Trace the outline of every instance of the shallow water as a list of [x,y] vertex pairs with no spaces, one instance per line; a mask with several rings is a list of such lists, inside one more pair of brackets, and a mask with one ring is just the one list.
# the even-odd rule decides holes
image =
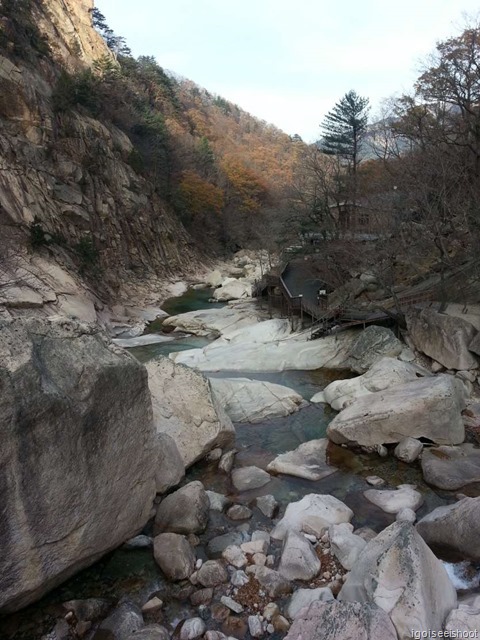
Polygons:
[[[454,501],[453,494],[435,491],[424,484],[419,464],[405,465],[391,455],[386,458],[353,451],[330,443],[328,454],[330,464],[337,469],[333,474],[317,482],[282,475],[274,477],[267,485],[258,490],[236,494],[229,476],[219,473],[215,463],[200,462],[189,470],[186,481],[201,480],[206,488],[226,494],[237,502],[249,504],[260,495],[273,494],[280,504],[280,516],[288,503],[311,493],[331,494],[343,501],[353,510],[355,527],[367,526],[379,531],[394,521],[394,516],[388,515],[365,499],[363,492],[370,488],[365,479],[367,475],[378,475],[388,482],[383,488],[392,488],[403,483],[416,484],[424,497],[424,502],[417,514],[419,518],[437,506]],[[164,601],[163,620],[151,618],[148,622],[162,622],[172,632],[179,621],[196,613],[185,599],[175,597],[178,586],[166,583],[154,560],[151,550],[128,550],[118,549],[65,583],[36,604],[0,622],[0,640],[36,640],[51,629],[62,612],[61,603],[73,598],[106,597],[116,601],[125,595],[141,603],[156,594]],[[310,405],[292,415],[255,424],[236,425],[236,466],[254,465],[263,468],[278,454],[295,448],[308,440],[325,437],[327,426],[336,413],[328,405]],[[246,377],[282,384],[294,389],[307,399],[334,380],[352,376],[349,372],[318,370],[252,374],[223,372],[211,375],[226,377]],[[147,345],[130,349],[131,353],[142,362],[176,351],[202,347],[209,343],[208,338],[181,335],[175,342]],[[179,298],[171,299],[163,308],[171,314],[210,307],[211,290],[191,290]],[[206,558],[204,545],[213,537],[246,525],[229,521],[224,514],[212,512],[209,527],[201,537],[201,546],[196,549],[197,557]],[[258,528],[271,530],[273,524],[255,508],[253,516],[246,526],[252,531]],[[161,331],[161,321],[149,326],[149,331]],[[457,576],[461,570],[450,565],[449,574]],[[280,544],[273,544],[273,554],[280,555]],[[457,578],[459,588],[465,588],[466,583]],[[478,585],[474,578],[467,587]],[[147,525],[146,534],[151,533]]]

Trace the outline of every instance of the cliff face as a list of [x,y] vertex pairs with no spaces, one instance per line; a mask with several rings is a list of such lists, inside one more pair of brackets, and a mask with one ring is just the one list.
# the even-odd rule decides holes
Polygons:
[[[49,54],[18,55],[14,50],[15,24],[7,15],[1,18],[4,40],[0,55],[0,310],[15,314],[25,307],[44,307],[48,314],[57,306],[62,313],[70,307],[61,296],[81,296],[80,306],[73,299],[74,315],[90,321],[101,307],[100,299],[108,301],[128,296],[134,291],[144,299],[148,288],[158,287],[161,280],[191,269],[196,258],[186,231],[148,182],[134,171],[129,163],[132,145],[128,137],[113,125],[75,111],[64,114],[54,113],[52,106],[52,92],[62,67],[71,70],[79,70],[104,57],[112,59],[112,55],[91,25],[92,0],[33,0],[31,12],[39,31],[50,47]],[[37,249],[32,252],[32,237]]]

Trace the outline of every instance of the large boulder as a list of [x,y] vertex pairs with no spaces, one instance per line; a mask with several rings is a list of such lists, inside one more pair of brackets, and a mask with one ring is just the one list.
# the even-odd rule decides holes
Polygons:
[[157,536],[154,540],[154,556],[157,563],[167,578],[171,580],[181,580],[190,577],[194,570],[195,566],[195,554],[189,542],[185,536],[174,533],[164,533]]
[[384,530],[367,544],[348,576],[338,596],[339,600],[343,601],[375,604],[389,614],[395,626],[399,640],[406,640],[412,638],[412,631],[441,631],[447,615],[457,604],[456,592],[441,562],[435,556],[411,524],[406,522],[395,522]]
[[421,463],[423,475],[426,482],[431,485],[444,490],[457,490],[471,483],[480,482],[480,449],[469,442],[458,446],[444,446],[426,449],[423,454]]
[[410,337],[417,349],[440,363],[448,369],[466,370],[478,367],[479,362],[475,355],[469,351],[469,345],[478,332],[470,322],[458,317],[454,317],[428,309],[411,309],[406,313],[407,326]]
[[145,369],[131,356],[108,342],[107,338],[94,327],[57,319],[44,320],[26,319],[0,325],[0,432],[3,436],[0,451],[0,487],[2,496],[2,514],[0,526],[0,612],[10,612],[25,606],[139,532],[149,518],[155,491],[155,472],[158,456],[152,419],[152,410]]
[[327,459],[328,439],[324,438],[301,443],[297,449],[279,455],[267,466],[267,470],[272,473],[281,473],[311,480],[316,481],[328,476],[337,471],[337,468],[329,465]]
[[480,597],[476,596],[471,604],[459,604],[458,608],[452,611],[449,615],[445,624],[445,631],[450,634],[443,637],[472,638],[477,638],[480,630]]
[[243,282],[234,278],[226,278],[221,284],[221,286],[215,290],[213,296],[215,300],[222,301],[227,301],[248,298],[252,296],[252,285],[247,282]]
[[360,397],[388,389],[396,385],[412,381],[420,377],[432,375],[427,371],[413,364],[408,363],[389,357],[384,357],[377,362],[365,373],[355,378],[333,381],[321,392],[311,397],[311,402],[326,402],[331,405],[333,409],[340,411]]
[[156,492],[161,494],[166,492],[171,488],[177,486],[182,480],[185,475],[185,465],[175,442],[173,438],[165,433],[157,433],[156,437],[159,456],[159,462],[156,468]]
[[464,441],[465,431],[461,413],[465,406],[465,393],[463,384],[451,375],[438,375],[395,386],[383,392],[378,392],[359,398],[337,415],[327,428],[327,436],[337,444],[353,443],[365,446],[393,443],[397,443],[407,436],[418,438],[425,437],[438,444],[457,444]]
[[261,422],[267,419],[286,416],[297,411],[306,404],[301,395],[289,388],[278,384],[244,378],[211,378],[210,383],[214,393],[230,418],[234,422],[247,422],[254,423]]
[[480,536],[480,497],[472,498],[467,497],[453,504],[436,508],[417,523],[416,528],[418,532],[430,547],[436,552],[461,559],[468,559],[476,562],[480,562],[480,547],[478,543]]
[[366,604],[331,601],[324,602],[320,601],[315,601],[298,613],[295,618],[285,640],[398,640],[395,628],[387,614],[380,608],[372,604]]
[[358,335],[349,352],[349,357],[347,363],[347,367],[358,373],[364,373],[370,369],[378,360],[386,356],[392,358],[401,354],[404,349],[404,345],[398,340],[390,329],[383,327],[373,325],[368,327]]
[[166,433],[174,439],[185,466],[188,467],[203,457],[213,448],[228,446],[234,441],[235,431],[230,419],[212,391],[208,380],[198,372],[174,363],[169,358],[161,357],[147,364],[150,391],[152,396],[154,423],[158,433]]
[[182,534],[199,533],[204,531],[207,526],[210,506],[210,501],[202,483],[199,481],[193,481],[164,498],[158,507],[155,519],[154,531],[156,534],[167,531]]
[[303,531],[305,526],[310,522],[318,528],[323,527],[327,528],[332,524],[338,524],[344,522],[349,522],[353,516],[353,511],[342,502],[333,496],[329,495],[313,494],[308,494],[299,501],[290,503],[287,507],[283,517],[277,524],[271,533],[272,537],[279,540],[283,540],[289,531],[293,531],[298,532]]

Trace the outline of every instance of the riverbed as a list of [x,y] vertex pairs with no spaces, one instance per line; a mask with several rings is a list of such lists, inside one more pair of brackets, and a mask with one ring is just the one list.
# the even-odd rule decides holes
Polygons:
[[[332,494],[347,504],[355,514],[353,521],[355,528],[366,526],[379,531],[394,521],[394,516],[388,515],[365,499],[363,493],[368,487],[366,476],[377,475],[386,481],[384,488],[393,488],[402,483],[416,484],[425,501],[417,513],[418,519],[436,507],[454,501],[454,496],[446,492],[434,491],[424,483],[418,462],[407,466],[392,456],[382,458],[375,454],[356,452],[331,444],[329,448],[329,463],[338,469],[335,473],[317,482],[282,475],[274,477],[270,483],[261,489],[237,494],[228,475],[218,473],[216,463],[201,462],[189,469],[185,482],[200,479],[206,488],[227,495],[235,502],[249,504],[260,495],[273,494],[280,505],[280,514],[289,502],[296,501],[310,493]],[[177,587],[165,581],[153,558],[151,550],[129,550],[119,549],[66,582],[36,604],[0,622],[0,637],[4,640],[35,640],[51,629],[55,621],[62,612],[61,603],[70,599],[105,597],[115,600],[126,596],[143,602],[155,593],[164,601],[162,624],[173,633],[176,625],[184,617],[194,615],[195,610],[185,599],[178,598]],[[259,424],[236,424],[236,466],[254,465],[264,469],[277,454],[294,449],[304,441],[325,437],[327,425],[336,414],[328,405],[312,404],[288,417],[267,420]],[[288,371],[273,373],[221,372],[213,375],[217,377],[245,377],[281,384],[294,389],[307,400],[334,380],[352,376],[347,372],[318,370],[314,371]],[[172,341],[135,347],[129,350],[141,363],[177,351],[205,346],[212,338],[181,335]],[[167,301],[163,308],[170,314],[211,307],[209,290],[189,290],[184,295]],[[212,511],[208,530],[200,536],[201,544],[196,550],[197,558],[207,558],[203,547],[212,537],[232,530],[238,525],[221,514]],[[253,517],[246,526],[252,531],[259,528],[271,529],[272,523],[255,508]],[[161,320],[147,328],[148,333],[162,332]],[[470,586],[478,587],[477,577]]]

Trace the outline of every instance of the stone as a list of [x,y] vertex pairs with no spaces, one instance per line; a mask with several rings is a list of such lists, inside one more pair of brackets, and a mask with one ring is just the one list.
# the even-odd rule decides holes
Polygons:
[[203,532],[207,526],[210,503],[202,483],[198,481],[193,481],[164,498],[158,507],[155,519],[154,532],[156,534],[166,531],[184,534],[197,533]]
[[320,601],[321,602],[327,602],[335,599],[329,587],[322,588],[308,589],[299,589],[294,592],[288,605],[286,611],[287,614],[290,619],[294,620],[305,607],[309,607],[312,602]]
[[264,566],[266,565],[267,557],[265,554],[261,553],[254,553],[252,557],[253,562],[255,565]]
[[469,349],[470,344],[477,334],[475,327],[469,322],[458,317],[453,317],[428,308],[422,309],[412,309],[406,313],[407,328],[411,339],[417,350],[434,359],[448,369],[461,370],[466,370],[478,367],[479,361]]
[[423,437],[439,444],[457,444],[463,442],[465,433],[461,412],[465,407],[466,398],[462,382],[444,373],[433,377],[425,378],[392,387],[384,392],[378,392],[359,398],[335,417],[327,428],[327,436],[337,444],[352,443],[368,447],[398,442],[405,437],[419,438]]
[[405,521],[413,524],[415,522],[416,518],[416,514],[414,510],[410,508],[402,508],[396,515],[396,520],[399,521]]
[[423,498],[422,494],[415,490],[417,485],[401,484],[394,490],[379,490],[371,489],[364,492],[365,498],[387,513],[395,514],[403,509],[408,508],[415,511],[423,504]]
[[204,622],[201,618],[197,617],[195,618],[188,619],[184,622],[180,632],[180,640],[194,640],[203,636],[206,630],[206,626]]
[[329,537],[332,553],[337,558],[345,570],[351,570],[366,545],[366,541],[359,536],[353,533],[353,526],[347,522],[335,525],[331,525],[329,529]]
[[395,628],[387,614],[374,604],[367,603],[363,604],[356,602],[326,602],[316,601],[299,613],[293,623],[285,640],[398,640]]
[[212,335],[217,336],[228,333],[230,335],[234,334],[237,330],[247,327],[249,332],[260,322],[260,314],[258,309],[253,302],[232,306],[228,305],[222,308],[204,309],[192,311],[169,317],[163,320],[163,325],[173,327],[177,330],[184,331],[197,335],[206,336]]
[[265,471],[255,466],[248,466],[234,469],[232,473],[232,481],[234,486],[237,491],[241,492],[260,488],[270,482],[271,476]]
[[160,625],[156,624],[152,624],[144,627],[128,637],[126,640],[170,640],[170,635],[166,628]]
[[224,473],[229,474],[233,467],[236,451],[230,451],[223,454],[219,462],[218,469]]
[[269,545],[269,541],[265,539],[258,539],[248,542],[241,544],[241,549],[244,553],[251,554],[261,553],[265,554],[268,550]]
[[385,480],[377,476],[367,476],[365,479],[368,484],[372,486],[381,486],[385,484]]
[[269,494],[256,498],[256,505],[259,510],[268,518],[273,518],[273,517],[278,506],[278,503],[273,495]]
[[242,533],[237,531],[232,531],[225,534],[219,535],[221,536],[216,536],[209,541],[207,545],[207,552],[210,557],[215,556],[221,555],[224,550],[228,547],[232,545],[239,545],[243,543],[244,537]]
[[448,554],[449,557],[453,556],[459,560],[467,559],[476,562],[480,562],[480,548],[478,544],[480,533],[480,497],[472,498],[467,497],[453,504],[436,508],[417,523],[416,528],[418,532],[429,546],[437,553]]
[[142,606],[141,610],[143,614],[149,614],[154,613],[160,610],[163,605],[163,601],[157,597],[153,597]]
[[267,567],[257,566],[255,573],[255,577],[267,593],[270,598],[275,598],[287,595],[292,592],[292,586],[289,580],[284,577],[281,573]]
[[214,591],[213,588],[206,588],[193,592],[190,597],[190,601],[193,606],[206,605],[210,604],[212,600]]
[[285,537],[278,572],[289,580],[300,580],[305,581],[310,580],[316,577],[320,570],[320,561],[311,544],[301,535],[294,531],[289,531]]
[[228,576],[225,568],[221,561],[217,560],[209,560],[204,563],[198,571],[198,575],[197,578],[199,583],[204,587],[214,587],[228,581]]
[[195,567],[195,556],[193,550],[185,536],[174,533],[164,533],[157,536],[154,540],[154,556],[157,563],[167,578],[171,580],[180,580],[188,578],[193,572]]
[[252,533],[251,540],[253,542],[257,542],[255,541],[261,540],[265,541],[267,544],[267,549],[270,544],[271,540],[270,534],[266,531],[260,530],[256,530]]
[[272,620],[273,626],[275,631],[278,633],[282,634],[287,633],[290,627],[290,623],[288,621],[285,617],[281,615],[276,615]]
[[153,547],[153,538],[145,535],[139,535],[127,541],[123,546],[123,548],[129,550],[151,548]]
[[232,545],[225,548],[222,552],[222,556],[226,561],[229,564],[237,568],[241,568],[246,566],[248,562],[247,558],[239,546]]
[[403,362],[394,358],[385,357],[374,363],[366,373],[357,377],[344,380],[338,380],[331,383],[319,394],[315,394],[310,401],[314,403],[319,402],[328,402],[335,410],[340,411],[354,402],[357,398],[388,389],[396,385],[416,380],[417,378],[430,375],[428,371],[412,364]]
[[220,460],[223,454],[223,452],[221,448],[217,447],[209,452],[205,458],[207,462],[214,462]]
[[66,320],[57,316],[48,319],[30,318],[0,321],[0,431],[3,437],[0,452],[0,486],[3,497],[0,533],[0,613],[9,613],[24,607],[137,534],[149,520],[155,492],[156,447],[145,368],[127,353],[110,344],[106,335],[97,327]]
[[361,332],[351,347],[348,354],[347,367],[358,373],[364,373],[370,369],[376,362],[386,356],[391,358],[399,355],[403,352],[404,345],[398,340],[390,329],[383,327],[372,325]]
[[272,473],[281,473],[315,481],[321,480],[338,470],[327,463],[327,449],[329,442],[327,438],[322,439],[312,440],[301,444],[294,450],[280,455],[267,465],[267,470]]
[[235,601],[230,597],[226,596],[222,596],[221,599],[221,603],[227,607],[229,609],[235,613],[242,613],[243,611],[243,606]]
[[77,600],[73,600],[63,603],[63,608],[68,612],[73,612],[77,621],[93,621],[93,622],[106,617],[112,605],[112,601],[102,598],[87,598],[89,599]]
[[127,640],[130,636],[144,627],[144,620],[140,608],[135,604],[129,600],[125,600],[119,604],[109,616],[101,622],[93,638],[112,637],[116,640]]
[[480,482],[480,449],[476,448],[473,444],[466,443],[458,446],[443,446],[425,449],[422,456],[421,466],[424,478],[427,483],[435,487],[445,490],[456,490],[475,482]]
[[408,437],[400,441],[396,447],[394,451],[394,455],[400,460],[406,463],[411,463],[415,461],[420,455],[423,449],[423,443],[414,438]]
[[[446,637],[455,637],[455,632],[458,637],[468,637],[473,638],[478,637],[480,626],[480,603],[476,597],[475,605],[459,604],[458,608],[451,611],[447,618],[445,625],[445,632],[449,632],[451,636],[443,636]],[[462,635],[458,635],[460,631]]]
[[249,582],[249,578],[243,570],[235,570],[231,577],[231,584],[236,587],[240,587],[243,586]]
[[211,378],[210,383],[213,391],[219,401],[232,421],[236,423],[257,423],[270,419],[290,415],[307,404],[300,394],[289,388],[278,384],[244,378]]
[[247,507],[243,505],[235,504],[230,507],[227,512],[227,517],[234,521],[248,519],[252,517],[252,511]]
[[165,433],[157,433],[158,462],[155,476],[157,493],[162,494],[166,492],[170,489],[179,485],[185,475],[185,466],[174,439]]
[[447,614],[456,607],[457,599],[455,590],[442,563],[437,559],[411,524],[407,522],[394,522],[367,544],[348,576],[338,596],[339,601],[367,603],[375,603],[389,615],[396,629],[399,639],[403,640],[412,637],[412,630],[419,632],[429,630],[438,632],[442,630]]
[[213,270],[206,275],[204,279],[206,284],[210,286],[211,287],[217,287],[221,285],[223,278],[222,273],[218,270]]
[[252,297],[252,285],[233,278],[227,278],[222,282],[221,286],[214,291],[213,298],[218,301],[228,301]]
[[222,494],[213,491],[207,490],[206,493],[208,497],[209,501],[210,509],[215,511],[222,512],[228,504],[232,503],[227,497]]
[[280,614],[280,612],[279,608],[277,604],[273,602],[271,602],[265,606],[263,612],[263,616],[267,621],[271,621],[275,616]]
[[287,507],[284,516],[277,524],[271,533],[272,537],[279,540],[283,540],[289,530],[298,532],[302,531],[304,523],[311,517],[318,518],[315,522],[317,526],[323,521],[325,528],[332,524],[338,524],[342,522],[349,522],[353,516],[353,512],[342,502],[333,496],[329,495],[313,494],[308,494],[299,501],[290,503]]
[[252,638],[261,638],[264,634],[263,624],[258,615],[250,615],[248,618],[248,622],[249,632]]
[[203,457],[211,450],[217,447],[226,447],[234,441],[235,431],[231,421],[212,392],[209,381],[199,372],[174,363],[168,358],[160,356],[147,363],[150,390],[152,398],[154,422],[157,432],[168,434],[175,442],[184,464],[187,468]]

